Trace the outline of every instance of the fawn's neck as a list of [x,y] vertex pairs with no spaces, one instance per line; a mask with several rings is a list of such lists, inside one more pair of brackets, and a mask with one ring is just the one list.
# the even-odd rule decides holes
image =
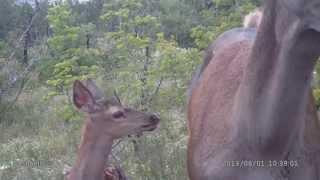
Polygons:
[[77,154],[77,158],[76,163],[72,169],[70,173],[69,180],[87,180],[91,179],[98,180],[104,180],[104,169],[107,158],[112,148],[113,141],[111,137],[99,136],[99,132],[94,132],[94,130],[90,121],[87,121],[83,129],[83,134],[80,146]]

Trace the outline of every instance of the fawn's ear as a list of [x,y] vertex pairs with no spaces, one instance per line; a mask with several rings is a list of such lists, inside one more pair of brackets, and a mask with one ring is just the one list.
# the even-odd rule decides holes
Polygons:
[[80,110],[88,113],[93,112],[97,109],[97,106],[94,98],[92,94],[89,89],[87,89],[85,85],[84,85],[78,80],[76,80],[73,85],[73,101],[75,106]]
[[85,81],[85,84],[87,88],[91,93],[95,101],[97,101],[105,98],[103,93],[102,92],[96,85],[93,80],[89,79]]

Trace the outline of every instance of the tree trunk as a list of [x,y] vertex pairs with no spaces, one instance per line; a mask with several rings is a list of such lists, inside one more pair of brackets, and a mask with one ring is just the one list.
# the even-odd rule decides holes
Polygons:
[[90,47],[90,35],[88,33],[86,36],[86,48],[89,49]]
[[24,38],[23,53],[23,63],[24,65],[28,65],[28,61],[29,61],[28,57],[28,53],[30,41],[30,37],[31,33],[30,35],[31,28],[28,28],[28,27],[31,23],[33,16],[34,15],[31,15],[26,26],[27,27],[27,31],[25,33]]
[[142,81],[141,95],[140,100],[140,104],[143,109],[143,110],[147,110],[147,108],[146,106],[148,102],[147,101],[148,97],[147,99],[147,90],[146,92],[147,86],[147,79],[149,66],[150,56],[149,47],[148,45],[145,49],[145,54],[146,58],[144,64],[141,80],[140,78],[141,83]]

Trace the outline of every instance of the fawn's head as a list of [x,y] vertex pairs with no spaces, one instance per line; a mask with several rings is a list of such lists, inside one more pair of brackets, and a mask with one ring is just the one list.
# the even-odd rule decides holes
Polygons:
[[122,106],[120,102],[115,100],[114,98],[108,99],[103,95],[99,89],[92,80],[88,80],[84,83],[76,80],[73,86],[73,100],[75,105],[80,111],[85,112],[88,116],[88,121],[91,125],[94,130],[99,132],[114,139],[129,135],[142,133],[144,131],[150,131],[155,130],[160,119],[156,115],[140,111],[130,108]]

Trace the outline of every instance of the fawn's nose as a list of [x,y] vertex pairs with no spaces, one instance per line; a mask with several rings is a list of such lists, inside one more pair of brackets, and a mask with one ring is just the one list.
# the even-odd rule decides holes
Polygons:
[[158,123],[160,121],[160,117],[156,114],[152,114],[151,113],[150,118],[151,123]]

